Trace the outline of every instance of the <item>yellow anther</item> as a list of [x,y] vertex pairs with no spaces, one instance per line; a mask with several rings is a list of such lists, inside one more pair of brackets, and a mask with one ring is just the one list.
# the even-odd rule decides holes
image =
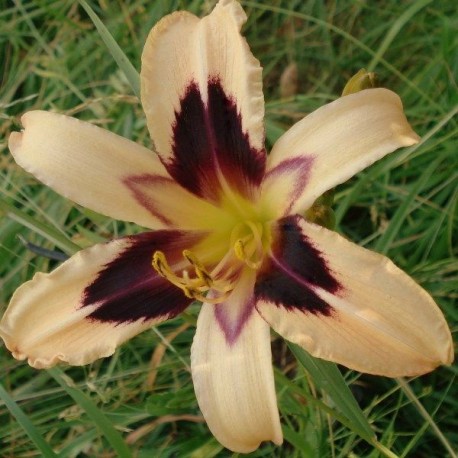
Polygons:
[[[152,259],[152,266],[160,275],[182,290],[186,297],[204,302],[216,304],[225,300],[233,289],[232,285],[229,281],[221,280],[215,280],[198,259],[190,250],[183,250],[183,257],[194,267],[195,277],[190,277],[188,270],[183,270],[181,277],[175,274],[166,260],[165,254],[161,251],[154,252]],[[211,290],[221,294],[212,296],[208,298],[204,295]]]
[[236,257],[245,263],[249,267],[252,269],[257,270],[260,266],[262,262],[262,251],[261,253],[261,257],[256,260],[251,259],[255,253],[251,253],[251,255],[247,255],[243,241],[240,239],[235,242],[233,249],[235,253]]
[[245,262],[246,258],[243,242],[241,239],[238,239],[234,244],[234,250],[235,254],[239,260]]
[[236,225],[231,234],[231,242],[235,256],[249,267],[256,270],[261,266],[264,253],[264,238],[266,238],[266,243],[270,244],[269,231],[266,231],[263,224],[259,222],[245,221]]
[[184,250],[183,255],[190,264],[194,267],[195,271],[197,277],[204,282],[207,286],[211,287],[213,282],[211,276],[207,271],[203,264],[199,260],[190,250]]
[[190,298],[191,299],[195,299],[195,291],[192,290],[187,287],[183,287],[182,289],[186,297]]
[[203,265],[195,255],[189,250],[183,250],[182,255],[183,253],[184,258],[192,265],[200,269],[205,270],[205,268]]
[[153,255],[152,261],[152,265],[155,270],[164,278],[165,278],[177,287],[182,288],[185,284],[182,278],[178,277],[173,271],[169,265],[166,259],[165,254],[161,251],[156,251]]
[[214,283],[212,278],[210,274],[209,274],[204,270],[202,270],[195,268],[195,271],[198,278],[205,283],[206,286],[211,287],[212,287],[213,283]]
[[166,272],[165,274],[164,268],[164,266],[166,270],[168,266],[165,257],[164,253],[160,251],[156,251],[153,255],[152,260],[152,265],[157,272],[163,277],[166,277]]

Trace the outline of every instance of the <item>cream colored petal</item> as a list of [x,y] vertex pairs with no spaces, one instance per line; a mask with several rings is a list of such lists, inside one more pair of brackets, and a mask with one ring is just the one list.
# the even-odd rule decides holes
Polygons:
[[[151,266],[151,255],[158,242],[168,237],[164,230],[113,241],[103,245],[97,245],[79,252],[50,274],[37,273],[32,280],[25,283],[14,294],[7,310],[0,323],[0,335],[15,358],[22,360],[27,359],[29,364],[36,368],[47,368],[61,361],[73,365],[82,365],[113,354],[117,346],[137,334],[157,323],[174,316],[183,310],[189,302],[180,291],[157,274]],[[171,231],[169,241],[162,246],[171,260],[181,258],[181,251],[188,241]]]
[[[198,403],[211,431],[220,443],[234,452],[247,453],[256,450],[262,441],[271,440],[277,444],[281,444],[282,436],[276,400],[271,358],[269,325],[254,310],[243,318],[243,326],[234,332],[232,330],[233,321],[230,314],[217,317],[215,305],[204,304],[198,318],[197,329],[191,351],[191,363],[193,380]],[[232,297],[236,309],[240,310],[251,295],[240,290]],[[222,327],[221,320],[225,321],[226,329]],[[229,300],[226,306],[230,307]]]
[[290,213],[301,213],[312,205],[315,199],[326,191],[343,182],[384,156],[401,147],[416,144],[419,139],[406,120],[400,98],[394,93],[385,89],[368,89],[339,99],[318,109],[297,123],[276,142],[268,159],[267,175],[264,186],[264,202],[274,208],[278,217]]
[[263,128],[264,102],[262,91],[262,70],[258,62],[251,53],[245,40],[240,34],[240,28],[246,20],[246,16],[239,3],[233,0],[220,0],[211,14],[201,19],[186,12],[177,12],[163,18],[152,30],[146,42],[142,57],[141,81],[142,85],[142,103],[146,113],[150,132],[159,153],[166,157],[170,155],[173,139],[173,131],[176,113],[180,112],[180,99],[184,97],[191,81],[197,84],[204,103],[208,100],[208,83],[213,80],[219,80],[225,93],[237,106],[241,119],[243,132],[249,133],[251,147],[261,150],[264,146],[264,132]]
[[[316,279],[312,271],[306,276],[296,273],[289,286],[289,291],[294,287],[304,287],[304,296],[313,300],[313,292],[332,308],[331,313],[307,312],[307,300],[301,308],[295,307],[290,303],[287,308],[264,299],[257,306],[259,312],[276,331],[287,339],[302,346],[314,356],[339,363],[358,371],[387,376],[411,376],[426,373],[441,364],[449,364],[454,360],[451,334],[443,315],[430,296],[406,274],[385,257],[355,245],[336,233],[300,220],[301,233],[326,262],[329,272],[340,285],[336,292],[332,282],[324,280],[322,288],[312,284]],[[320,273],[322,280],[328,277]],[[326,282],[332,287],[326,289]]]
[[143,226],[156,229],[166,227],[195,228],[203,220],[203,216],[212,214],[213,207],[197,198],[179,186],[170,178],[156,155],[147,149],[133,142],[91,124],[59,114],[41,111],[33,111],[25,114],[21,119],[25,129],[22,133],[14,132],[10,135],[9,147],[17,163],[53,189],[79,204],[116,219],[131,221]]
[[145,208],[162,224],[166,227],[190,230],[212,231],[218,228],[229,227],[234,224],[232,215],[191,193],[182,187],[171,178],[152,174],[145,173],[138,175],[132,175],[124,179],[124,183],[134,198]]

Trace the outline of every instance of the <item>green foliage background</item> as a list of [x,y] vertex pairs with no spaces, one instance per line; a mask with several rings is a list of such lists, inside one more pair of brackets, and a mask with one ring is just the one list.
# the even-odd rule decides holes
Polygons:
[[[382,84],[401,95],[408,118],[423,140],[419,145],[392,154],[337,189],[335,203],[338,231],[362,245],[388,255],[434,296],[455,333],[457,326],[456,298],[458,289],[457,234],[458,159],[456,141],[457,127],[458,13],[453,1],[400,1],[274,0],[242,2],[250,17],[243,31],[264,68],[267,140],[269,145],[293,123],[319,106],[338,97],[347,79],[362,67],[378,72]],[[113,237],[140,231],[135,225],[113,221],[75,205],[51,191],[15,165],[6,147],[9,133],[20,128],[19,115],[31,109],[53,110],[85,119],[149,146],[149,139],[141,106],[81,5],[72,0],[2,0],[0,7],[0,311],[4,310],[14,290],[37,271],[48,271],[57,264],[26,249],[17,236],[45,248],[69,252]],[[111,358],[85,367],[37,371],[13,359],[4,347],[0,347],[0,457],[53,456],[53,451],[63,457],[197,457],[233,456],[210,435],[196,404],[189,369],[189,353],[198,307],[192,307],[188,314],[142,334],[124,346]],[[364,441],[343,418],[332,396],[298,363],[282,340],[274,337],[273,350],[278,398],[286,442],[280,449],[268,443],[250,456],[301,457],[368,457],[387,456],[438,457],[453,456],[458,442],[456,366],[440,368],[431,374],[407,382],[357,374],[342,368],[343,374],[382,445],[375,447]],[[202,15],[211,11],[214,1],[120,0],[92,0],[90,4],[137,69],[147,32],[163,15],[180,8]],[[298,91],[288,99],[280,96],[280,76],[292,61],[298,65]]]

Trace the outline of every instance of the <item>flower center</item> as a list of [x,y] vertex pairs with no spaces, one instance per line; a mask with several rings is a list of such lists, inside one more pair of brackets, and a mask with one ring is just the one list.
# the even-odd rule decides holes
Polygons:
[[[183,250],[183,256],[191,265],[194,269],[194,277],[190,276],[188,270],[184,269],[181,277],[175,274],[168,263],[164,254],[162,251],[157,251],[153,254],[152,265],[157,272],[173,284],[183,290],[184,294],[189,298],[212,303],[219,303],[224,301],[227,297],[232,289],[232,285],[223,279],[217,279],[211,275],[193,253],[189,250]],[[208,298],[204,295],[211,289],[217,293],[214,297]]]
[[[243,221],[236,224],[230,232],[224,232],[229,235],[229,246],[227,236],[219,240],[227,240],[221,244],[226,247],[225,254],[216,263],[212,263],[211,273],[191,250],[183,250],[183,258],[190,264],[191,269],[184,269],[179,276],[171,267],[167,261],[165,254],[161,251],[154,252],[152,260],[152,266],[161,276],[182,290],[188,298],[215,304],[225,301],[234,288],[236,282],[244,268],[256,270],[261,266],[266,249],[270,244],[270,231],[267,224],[257,221]],[[213,240],[207,244],[214,245]],[[209,249],[214,247],[208,245]],[[204,243],[204,248],[208,247]],[[224,250],[219,250],[221,254]]]

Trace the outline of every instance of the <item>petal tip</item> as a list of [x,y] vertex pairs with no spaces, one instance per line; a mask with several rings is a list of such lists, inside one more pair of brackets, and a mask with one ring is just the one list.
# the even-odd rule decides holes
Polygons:
[[217,8],[221,8],[229,14],[233,16],[237,25],[240,30],[243,25],[247,20],[247,16],[245,12],[239,2],[234,0],[220,0],[215,9]]
[[453,341],[450,335],[450,340],[449,345],[446,352],[445,356],[441,360],[441,364],[448,366],[452,365],[452,364],[454,361],[454,354]]
[[23,135],[23,132],[11,132],[11,133],[8,140],[8,146],[12,154],[21,147]]
[[35,118],[41,117],[42,119],[47,116],[52,116],[54,115],[63,116],[57,113],[49,112],[42,110],[32,110],[27,112],[26,112],[21,116],[20,120],[23,127],[25,129],[30,122],[32,122],[34,118],[37,119]]
[[[56,364],[57,361],[52,362],[50,359],[45,361],[41,358],[32,356],[23,351],[15,338],[12,332],[8,330],[8,326],[3,322],[0,326],[0,336],[3,340],[6,348],[10,351],[13,358],[19,361],[23,361],[27,360],[27,363],[32,367],[36,369],[48,368]],[[5,321],[5,318],[1,321]],[[53,358],[54,361],[57,358]]]
[[12,355],[16,360],[23,361],[27,359],[27,355],[22,352],[19,348],[12,335],[6,328],[3,324],[0,327],[0,338],[3,339],[6,348],[10,351]]
[[409,128],[409,130],[410,131],[406,132],[403,126],[399,129],[398,135],[401,145],[405,147],[412,146],[419,143],[421,141],[421,137],[412,130],[408,124]]
[[436,343],[435,350],[431,357],[430,361],[432,362],[431,371],[441,365],[448,366],[452,365],[454,361],[454,343],[452,335],[450,330],[444,317],[441,314],[440,325],[438,328],[437,332],[433,341]]

